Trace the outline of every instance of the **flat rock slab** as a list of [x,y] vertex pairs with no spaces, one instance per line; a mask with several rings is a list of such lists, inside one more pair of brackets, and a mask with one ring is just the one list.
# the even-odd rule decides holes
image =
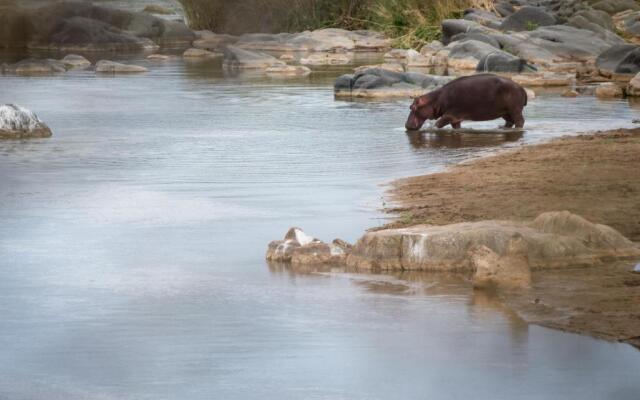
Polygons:
[[392,270],[475,271],[475,254],[478,249],[488,249],[496,259],[507,259],[515,257],[524,257],[530,268],[557,268],[575,265],[598,265],[602,260],[640,256],[640,248],[611,227],[591,223],[583,218],[565,211],[544,213],[531,222],[497,221],[485,221],[438,226],[421,225],[400,229],[388,229],[365,234],[354,246],[347,259],[347,266],[369,270]]

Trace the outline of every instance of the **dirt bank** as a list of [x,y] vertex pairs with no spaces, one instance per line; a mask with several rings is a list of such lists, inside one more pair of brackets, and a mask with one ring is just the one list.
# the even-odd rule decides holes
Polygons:
[[[568,210],[595,222],[612,226],[634,241],[640,241],[640,129],[610,131],[559,139],[545,144],[524,147],[501,154],[456,166],[447,172],[398,180],[391,191],[393,201],[401,207],[388,210],[402,216],[389,227],[399,227],[425,223],[441,225],[459,222],[493,219],[529,220],[546,211]],[[640,274],[632,273],[634,261],[597,267],[534,272],[531,290],[499,293],[501,298],[529,322],[577,333],[583,333],[609,340],[625,341],[640,348]]]

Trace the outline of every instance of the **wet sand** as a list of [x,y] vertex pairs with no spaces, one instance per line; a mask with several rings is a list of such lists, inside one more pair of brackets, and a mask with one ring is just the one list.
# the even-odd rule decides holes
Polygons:
[[[438,225],[489,219],[531,219],[545,211],[568,210],[595,222],[610,225],[634,241],[640,241],[640,129],[626,129],[562,138],[543,144],[523,147],[501,154],[458,165],[446,172],[404,179],[394,182],[390,197],[398,206],[387,211],[401,216],[386,227],[399,227],[426,223]],[[631,273],[636,260],[596,267],[534,272],[532,288],[527,291],[503,292],[498,295],[528,322],[573,332],[587,334],[608,340],[625,341],[640,348],[640,274]]]

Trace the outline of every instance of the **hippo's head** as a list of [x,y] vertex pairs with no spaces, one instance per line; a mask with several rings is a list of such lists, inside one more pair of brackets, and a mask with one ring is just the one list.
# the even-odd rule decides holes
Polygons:
[[407,130],[416,130],[420,129],[426,120],[436,119],[436,111],[433,102],[427,94],[416,98],[410,108],[411,112],[405,125]]

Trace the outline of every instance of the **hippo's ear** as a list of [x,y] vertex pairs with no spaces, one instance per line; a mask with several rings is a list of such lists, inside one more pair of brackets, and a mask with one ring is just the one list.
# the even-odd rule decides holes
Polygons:
[[426,96],[421,96],[416,99],[417,101],[417,105],[418,107],[422,107],[426,106],[429,102],[429,98]]

